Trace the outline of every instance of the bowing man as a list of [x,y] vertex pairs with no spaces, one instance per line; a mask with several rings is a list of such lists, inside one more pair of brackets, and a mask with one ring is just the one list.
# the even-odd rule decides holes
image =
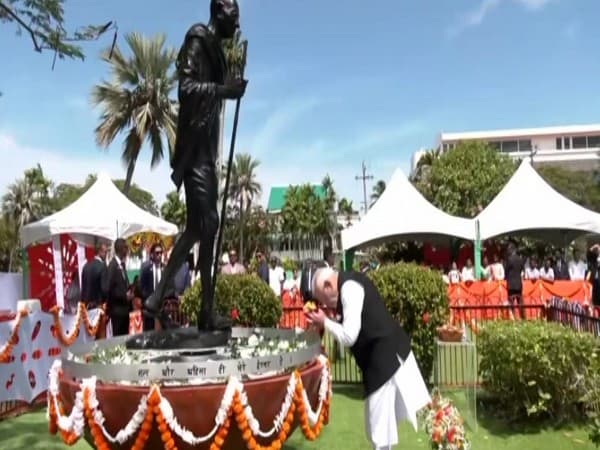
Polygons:
[[417,431],[417,412],[432,400],[413,355],[409,336],[387,310],[375,286],[366,275],[356,272],[338,272],[329,267],[312,269],[305,277],[311,290],[308,294],[320,304],[336,313],[336,320],[328,318],[322,308],[306,313],[309,322],[321,330],[326,329],[344,346],[349,347],[362,373],[365,400],[365,418],[367,436],[375,450],[389,449],[398,444],[398,423],[407,419]]

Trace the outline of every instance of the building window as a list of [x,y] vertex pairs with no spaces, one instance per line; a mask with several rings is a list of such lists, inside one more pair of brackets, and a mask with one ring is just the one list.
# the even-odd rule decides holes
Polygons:
[[556,149],[558,150],[562,150],[562,137],[558,137],[560,138],[556,138]]
[[518,141],[503,141],[502,144],[502,152],[504,153],[517,152],[518,150]]
[[488,145],[498,151],[501,151],[501,142],[493,141],[492,142],[488,142]]
[[600,148],[600,135],[596,136],[588,136],[587,139],[588,148]]
[[532,149],[532,145],[531,140],[522,140],[518,141],[518,150],[521,152],[530,152]]
[[570,149],[571,147],[571,137],[564,137],[564,149]]
[[573,149],[583,149],[588,147],[587,144],[587,137],[585,136],[579,136],[577,137],[573,137],[572,139]]

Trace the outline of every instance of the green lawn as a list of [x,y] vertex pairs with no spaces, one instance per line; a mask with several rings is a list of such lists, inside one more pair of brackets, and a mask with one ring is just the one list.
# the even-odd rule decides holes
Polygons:
[[[360,397],[360,388],[356,386],[335,386],[330,423],[324,430],[320,438],[315,442],[308,442],[298,430],[283,447],[287,450],[315,450],[319,449],[338,450],[368,450],[370,447],[364,435],[363,403]],[[470,433],[473,450],[546,450],[550,449],[571,450],[595,449],[587,439],[587,433],[583,427],[575,427],[571,429],[549,429],[522,431],[512,430],[495,421],[481,418],[477,432]],[[0,422],[0,450],[46,449],[51,450],[66,449],[59,437],[51,436],[48,432],[47,424],[44,411],[38,411],[13,419]],[[400,443],[397,450],[424,450],[429,449],[424,431],[415,432],[407,423],[400,426]],[[464,396],[458,392],[451,395],[460,410],[467,408]],[[85,442],[81,441],[71,448],[75,450],[91,450]]]

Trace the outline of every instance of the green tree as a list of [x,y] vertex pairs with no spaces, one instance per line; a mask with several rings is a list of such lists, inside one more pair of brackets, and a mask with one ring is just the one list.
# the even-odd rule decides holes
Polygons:
[[427,177],[416,182],[416,186],[426,199],[430,201],[433,205],[450,214],[470,218],[475,217],[484,207],[490,203],[508,181],[516,169],[516,163],[507,155],[500,153],[486,143],[480,142],[466,142],[458,144],[453,150],[444,153],[433,161]]
[[9,215],[2,215],[0,218],[0,272],[12,272],[14,263],[17,259],[19,247],[19,236],[17,232],[17,227]]
[[414,171],[410,178],[414,182],[421,181],[426,179],[433,164],[442,154],[439,149],[430,149],[423,154],[419,159],[416,166]]
[[83,60],[84,56],[82,48],[75,43],[80,42],[95,40],[114,26],[112,22],[101,25],[89,25],[78,29],[70,33],[66,28],[64,14],[64,0],[5,0],[0,2],[0,22],[15,24],[17,28],[17,33],[21,34],[23,30],[27,32],[32,41],[34,48],[38,53],[47,50],[55,52],[56,57],[63,59],[64,57]]
[[586,208],[590,209],[600,213],[600,185],[597,181],[596,176],[593,172],[585,171],[574,171],[558,166],[543,166],[537,168],[537,172],[556,190],[564,196]]
[[229,191],[231,198],[235,199],[238,205],[239,223],[239,255],[243,259],[244,251],[244,227],[245,229],[244,217],[250,209],[253,201],[262,192],[262,188],[257,179],[256,171],[261,161],[254,159],[249,154],[243,153],[237,154],[232,166],[230,191]]
[[289,235],[304,236],[319,236],[324,237],[328,236],[328,214],[326,201],[319,198],[310,184],[298,186],[290,186],[286,193],[286,201],[281,213],[281,226],[282,232]]
[[109,64],[113,77],[111,82],[104,81],[94,87],[92,91],[93,103],[101,107],[101,120],[95,131],[97,144],[107,150],[119,133],[126,133],[121,159],[126,166],[127,170],[123,192],[128,193],[131,185],[134,169],[144,141],[149,140],[152,153],[151,164],[152,169],[164,158],[163,137],[166,141],[172,150],[176,132],[177,110],[175,101],[169,98],[176,84],[176,75],[173,69],[176,53],[174,49],[164,47],[166,37],[162,35],[149,39],[137,33],[126,34],[126,41],[132,53],[131,57],[125,57],[120,48],[116,46],[111,58],[109,49],[102,53],[102,59]]
[[352,215],[356,213],[355,208],[354,210],[353,202],[346,198],[342,198],[338,203],[338,214],[344,215],[348,226],[351,224]]
[[172,191],[167,194],[166,201],[160,206],[161,214],[164,219],[178,226],[181,231],[184,228],[186,220],[186,205],[181,199],[177,191]]
[[19,248],[19,238],[22,227],[27,224],[43,218],[52,212],[51,205],[51,200],[53,184],[45,175],[40,165],[34,167],[25,171],[23,178],[17,180],[9,186],[8,190],[2,199],[2,227],[0,239],[4,241],[0,246],[0,251],[8,256],[7,268],[10,272]]
[[[51,203],[55,211],[63,209],[71,204],[82,196],[95,182],[97,178],[95,174],[89,174],[82,185],[65,183],[59,184],[55,190]],[[135,184],[130,187],[129,193],[125,195],[137,206],[154,215],[158,215],[158,206],[152,194]],[[125,180],[113,180],[113,182],[119,190],[124,193]]]
[[378,180],[374,186],[373,187],[371,195],[371,208],[381,196],[385,190],[386,188],[386,184],[384,180]]

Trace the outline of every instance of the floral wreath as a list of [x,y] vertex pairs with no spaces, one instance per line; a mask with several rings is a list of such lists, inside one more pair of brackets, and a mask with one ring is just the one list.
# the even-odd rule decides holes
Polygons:
[[[317,409],[313,410],[303,385],[300,373],[296,370],[290,376],[284,401],[269,430],[263,431],[249,404],[243,383],[235,377],[229,378],[220,406],[215,416],[213,429],[203,436],[198,436],[180,425],[168,400],[161,393],[160,386],[155,384],[151,386],[149,392],[141,398],[136,411],[124,428],[120,430],[113,436],[104,427],[105,418],[96,395],[96,377],[83,379],[80,384],[80,391],[76,392],[74,405],[69,415],[65,415],[64,408],[59,399],[59,381],[61,373],[61,362],[57,359],[50,370],[48,394],[48,415],[51,433],[55,434],[60,431],[63,441],[71,446],[83,436],[87,422],[96,447],[100,450],[110,450],[110,443],[123,444],[135,436],[134,450],[144,450],[155,421],[157,423],[165,449],[170,450],[176,449],[175,436],[191,446],[211,441],[210,450],[220,450],[224,444],[234,420],[249,450],[280,450],[288,437],[297,414],[302,431],[307,439],[314,440],[319,436],[324,425],[328,424],[330,403],[332,392],[332,381],[329,360],[321,354],[318,359],[322,367]],[[268,446],[262,446],[257,442],[257,438],[274,438]]]

